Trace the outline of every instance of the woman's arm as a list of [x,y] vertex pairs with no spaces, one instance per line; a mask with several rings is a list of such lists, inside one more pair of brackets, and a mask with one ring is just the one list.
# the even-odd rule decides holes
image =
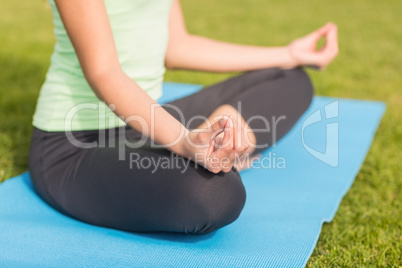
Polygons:
[[[189,34],[186,29],[180,5],[179,0],[174,0],[171,11],[169,20],[169,41],[165,64],[169,69],[187,69],[218,72],[242,71],[272,67],[287,68],[291,68],[301,65],[313,65],[323,68],[335,57],[338,52],[337,39],[337,30],[335,25],[330,23],[310,34],[291,43],[291,45],[282,47],[263,47],[233,44],[209,39],[204,37]],[[324,36],[327,40],[326,45],[322,50],[316,51],[316,44]]]
[[[145,133],[159,143],[164,144],[170,144],[188,131],[183,125],[169,114],[163,109],[155,109],[155,117],[160,121],[166,122],[163,124],[158,123],[154,125],[155,129],[151,133],[151,105],[158,105],[145,91],[140,88],[138,84],[127,76],[123,71],[120,66],[111,28],[103,0],[56,0],[55,2],[67,32],[71,40],[77,55],[84,74],[88,82],[99,98],[109,105],[112,104],[116,107],[115,113],[122,116],[126,119],[133,115],[138,115],[146,121],[146,128],[142,129],[141,122],[134,120],[129,123],[132,127]],[[179,154],[183,154],[180,143],[171,145],[170,149]]]
[[[128,120],[128,124],[137,130],[147,135],[158,143],[163,145],[174,152],[185,157],[197,160],[213,172],[221,171],[220,166],[214,168],[207,162],[212,153],[224,157],[236,151],[235,149],[223,150],[217,149],[214,153],[215,147],[211,152],[210,145],[212,140],[228,126],[228,120],[218,121],[203,132],[190,132],[177,120],[162,108],[133,80],[126,75],[120,66],[111,28],[103,0],[55,0],[56,4],[66,30],[77,54],[81,67],[86,78],[91,87],[100,99],[109,105],[113,104],[117,108],[113,111],[118,115],[128,119],[134,115],[141,118],[141,120]],[[198,158],[199,154],[203,156]]]

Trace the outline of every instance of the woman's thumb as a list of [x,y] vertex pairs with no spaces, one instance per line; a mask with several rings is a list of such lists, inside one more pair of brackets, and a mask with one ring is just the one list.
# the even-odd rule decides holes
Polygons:
[[214,139],[214,138],[225,130],[226,122],[228,121],[229,117],[225,115],[222,118],[211,125],[211,129],[212,133],[211,138]]

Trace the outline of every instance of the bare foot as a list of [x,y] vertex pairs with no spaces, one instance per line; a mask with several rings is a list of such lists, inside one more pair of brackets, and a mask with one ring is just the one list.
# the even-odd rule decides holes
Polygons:
[[249,154],[245,154],[247,155],[243,156],[235,162],[235,167],[239,172],[243,170],[250,169],[248,168],[252,167],[253,161],[260,158],[261,156],[261,154],[258,154],[254,156],[250,156]]

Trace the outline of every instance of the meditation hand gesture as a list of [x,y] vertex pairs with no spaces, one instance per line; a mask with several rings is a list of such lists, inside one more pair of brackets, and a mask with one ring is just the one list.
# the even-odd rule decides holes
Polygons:
[[190,132],[189,133],[186,138],[186,151],[189,158],[203,166],[213,173],[228,172],[232,169],[235,161],[246,152],[249,147],[246,141],[246,136],[243,127],[231,117],[225,116],[218,120],[205,129],[197,129]]
[[[332,23],[327,23],[327,24],[313,32],[290,43],[287,48],[290,55],[295,61],[295,65],[303,65],[313,67],[313,66],[322,69],[326,67],[336,56],[338,53],[337,26]],[[317,43],[321,38],[325,38],[325,44],[321,49],[317,50]]]

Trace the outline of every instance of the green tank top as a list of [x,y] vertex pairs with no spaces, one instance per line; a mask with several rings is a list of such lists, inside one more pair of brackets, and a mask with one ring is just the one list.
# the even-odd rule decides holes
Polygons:
[[[125,122],[115,115],[111,108],[99,100],[85,79],[76,54],[67,34],[53,0],[50,0],[54,23],[54,31],[56,42],[51,59],[51,63],[44,84],[42,85],[33,120],[33,126],[45,131],[88,130],[111,128],[125,125]],[[172,0],[104,0],[111,25],[120,63],[124,72],[135,81],[156,101],[162,94],[161,89],[165,70],[164,61],[168,38],[168,18]]]

